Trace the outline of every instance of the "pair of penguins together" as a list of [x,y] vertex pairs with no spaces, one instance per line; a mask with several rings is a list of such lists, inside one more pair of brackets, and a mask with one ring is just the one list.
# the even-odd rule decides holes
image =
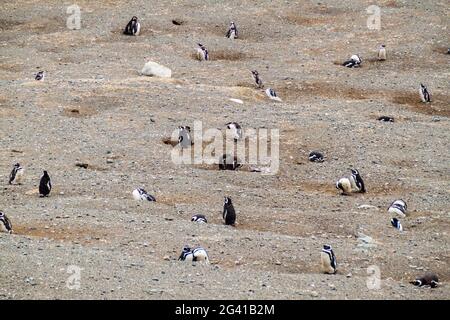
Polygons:
[[[203,261],[209,264],[209,259],[207,253],[205,249],[201,247],[197,247],[192,250],[189,246],[185,246],[182,251],[178,259],[178,260],[183,261],[187,261],[196,262]],[[226,225],[230,225],[235,226],[236,216],[235,210],[230,197],[224,197],[224,204],[222,216]],[[206,223],[207,221],[205,216],[200,214],[192,217],[191,221],[202,223]]]
[[[52,188],[50,176],[49,176],[47,170],[43,170],[43,175],[40,180],[39,189],[39,193],[40,197],[47,197],[50,193]],[[14,164],[14,165],[9,177],[9,184],[16,184],[20,185],[22,180],[23,175],[25,170],[24,169],[19,163]]]

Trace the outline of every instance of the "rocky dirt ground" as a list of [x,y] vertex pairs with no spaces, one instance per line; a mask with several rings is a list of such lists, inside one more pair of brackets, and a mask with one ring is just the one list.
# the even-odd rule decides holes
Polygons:
[[[12,220],[15,234],[0,233],[0,299],[429,299],[449,299],[450,264],[449,241],[450,157],[449,104],[448,1],[376,1],[381,8],[381,31],[367,29],[367,7],[374,3],[365,0],[265,1],[75,1],[81,9],[81,30],[68,30],[66,25],[68,1],[31,0],[0,3],[0,166],[1,178],[0,209]],[[198,119],[205,128],[223,128],[228,121],[238,121],[244,128],[271,128],[280,130],[280,170],[275,176],[245,171],[221,171],[206,166],[176,165],[170,159],[171,146],[163,142],[178,125],[192,125]],[[359,169],[369,192],[342,197],[333,184],[353,167]],[[194,265],[176,260],[185,244],[203,246],[209,253],[211,265]],[[401,219],[405,232],[391,228],[387,206],[398,197],[408,201],[409,216]],[[337,275],[320,274],[319,257],[323,244],[332,244],[338,261]],[[139,76],[139,72],[149,59],[172,69],[172,80]],[[284,102],[272,102],[253,86],[250,70],[257,69],[266,85],[275,89]],[[442,285],[436,289],[416,288],[408,282],[428,270],[438,273]],[[237,213],[237,227],[223,226],[221,213],[224,195],[232,197]],[[38,198],[37,189],[42,170],[48,170],[54,186],[50,198]],[[133,14],[142,22],[142,35],[135,37],[122,36],[121,31]],[[8,175],[15,161],[26,168],[23,185],[7,185]],[[135,202],[130,195],[133,189],[142,186],[157,198],[157,203]],[[381,288],[367,289],[367,268],[374,265],[380,268]],[[68,289],[68,267],[74,265],[82,269],[79,289]],[[362,56],[363,67],[350,70],[337,64],[356,52]],[[198,41],[210,50],[211,61],[201,63],[192,58]],[[417,89],[422,81],[431,90],[433,103],[421,104]],[[236,21],[241,37],[233,41],[223,37],[230,21]],[[310,150],[322,150],[327,157],[324,163],[312,163],[306,158]],[[376,62],[376,51],[380,43],[387,44],[388,61]],[[189,221],[194,213],[206,214],[210,223],[200,226]],[[375,119],[382,115],[394,116],[395,123],[382,123]],[[33,80],[37,70],[46,70],[45,82]],[[358,239],[362,234],[373,238],[369,244]],[[229,98],[243,99],[243,104],[232,103]],[[88,168],[77,167],[76,163],[88,163]],[[173,18],[183,22],[174,26]]]

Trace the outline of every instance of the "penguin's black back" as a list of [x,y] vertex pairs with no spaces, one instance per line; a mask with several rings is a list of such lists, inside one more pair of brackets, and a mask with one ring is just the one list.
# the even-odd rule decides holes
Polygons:
[[233,225],[235,224],[236,216],[235,210],[232,204],[230,203],[224,205],[223,217],[226,225]]
[[39,194],[43,195],[44,196],[48,196],[51,190],[51,185],[50,178],[47,172],[44,172],[44,174],[41,179],[40,181],[39,190]]

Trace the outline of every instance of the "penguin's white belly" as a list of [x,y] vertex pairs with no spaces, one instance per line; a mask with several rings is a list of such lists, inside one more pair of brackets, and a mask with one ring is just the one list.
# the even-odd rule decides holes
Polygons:
[[322,272],[332,274],[336,271],[332,268],[330,261],[329,255],[327,253],[323,252],[321,252],[321,266]]
[[[352,191],[352,184],[350,179],[346,178],[341,178],[338,182],[338,184],[342,187],[343,191],[343,192],[347,193],[351,193]],[[356,188],[356,185],[355,186]]]
[[140,200],[142,199],[140,194],[138,190],[134,190],[132,193],[134,199],[136,200]]
[[137,35],[135,36],[139,35],[141,26],[140,27],[140,23],[137,23],[136,27],[136,31],[134,35]]

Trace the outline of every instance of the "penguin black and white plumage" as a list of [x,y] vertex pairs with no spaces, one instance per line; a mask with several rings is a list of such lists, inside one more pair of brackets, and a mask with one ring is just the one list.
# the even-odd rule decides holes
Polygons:
[[252,72],[252,76],[258,89],[262,89],[263,88],[263,84],[261,78],[260,80],[259,74],[257,70],[252,70],[254,71],[250,71]]
[[322,272],[329,274],[335,274],[337,271],[337,264],[335,255],[330,245],[324,245],[322,250],[321,253],[321,266]]
[[238,31],[236,26],[234,22],[231,22],[228,30],[226,36],[227,38],[232,39],[238,38]]
[[405,217],[406,215],[407,209],[407,205],[405,201],[400,199],[393,202],[392,202],[388,209],[388,212],[392,214],[396,214],[402,217]]
[[36,80],[40,81],[44,80],[45,76],[45,72],[44,71],[40,71],[36,74],[35,79]]
[[182,251],[178,259],[180,261],[193,261],[193,256],[191,248],[187,246],[186,246],[184,247],[183,247]]
[[236,219],[236,215],[234,207],[232,203],[231,198],[227,197],[224,198],[223,217],[224,221],[226,225],[230,225],[234,226],[235,224]]
[[138,18],[135,16],[134,15],[125,28],[124,32],[122,32],[126,35],[130,35],[135,36],[139,35],[141,26],[139,22],[138,23]]
[[423,286],[429,286],[432,288],[436,288],[438,285],[439,280],[437,275],[435,273],[431,272],[426,272],[423,276],[419,277],[412,281],[410,283],[420,287]]
[[278,97],[274,89],[270,88],[267,88],[265,91],[266,95],[271,99],[277,101],[282,101],[281,98]]
[[382,45],[381,45],[378,51],[378,59],[379,61],[383,61],[386,60],[386,48],[384,44]]
[[403,228],[400,222],[397,218],[396,219],[395,217],[391,219],[391,224],[392,226],[400,231],[403,231]]
[[314,162],[322,162],[324,161],[324,157],[323,154],[317,151],[311,151],[309,155],[309,161]]
[[238,156],[234,156],[227,154],[223,154],[221,158],[219,160],[219,169],[222,170],[236,170],[242,166],[237,157]]
[[385,116],[381,116],[377,118],[378,121],[389,122],[394,122],[394,118],[393,117]]
[[209,265],[209,258],[207,253],[205,249],[201,247],[199,247],[192,249],[188,246],[185,246],[182,251],[181,255],[180,255],[178,260],[181,261],[201,262],[205,262]]
[[146,192],[143,188],[138,188],[134,190],[133,190],[132,194],[134,199],[137,200],[155,201],[156,201],[155,197],[154,197]]
[[14,165],[9,177],[9,184],[15,183],[17,184],[21,184],[21,180],[24,172],[24,170],[20,165],[19,163],[14,164]]
[[207,223],[207,219],[205,215],[199,214],[197,214],[191,217],[191,221],[199,223]]
[[204,61],[209,60],[209,55],[208,51],[205,46],[200,43],[196,43],[198,44],[197,53],[197,59],[201,61],[206,60]]
[[192,145],[193,143],[191,136],[191,128],[188,126],[180,126],[178,127],[179,133],[178,138],[178,142],[181,148],[186,148]]
[[49,195],[52,188],[50,177],[47,171],[43,171],[43,175],[41,178],[39,187],[39,191],[40,197],[46,197]]
[[232,131],[234,141],[238,141],[238,140],[242,139],[243,135],[243,131],[241,126],[236,122],[230,122],[226,124],[227,128],[228,129]]
[[352,185],[352,188],[355,189],[356,192],[365,193],[366,191],[364,183],[362,178],[358,170],[356,169],[351,169],[352,174],[350,178],[350,181]]
[[360,67],[362,60],[359,55],[352,55],[350,59],[344,62],[342,65],[349,68],[353,68]]
[[7,216],[2,212],[0,212],[0,221],[8,233],[13,233],[12,224]]
[[421,83],[420,85],[419,92],[422,102],[426,103],[431,102],[431,96],[426,86]]
[[336,182],[336,188],[342,191],[342,195],[350,195],[352,191],[352,188],[351,183],[349,178],[343,177]]

